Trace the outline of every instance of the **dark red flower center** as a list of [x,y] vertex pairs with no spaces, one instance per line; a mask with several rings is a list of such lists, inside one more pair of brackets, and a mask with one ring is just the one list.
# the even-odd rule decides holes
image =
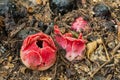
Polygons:
[[41,40],[37,40],[36,44],[37,44],[38,47],[42,48],[43,46],[43,41]]

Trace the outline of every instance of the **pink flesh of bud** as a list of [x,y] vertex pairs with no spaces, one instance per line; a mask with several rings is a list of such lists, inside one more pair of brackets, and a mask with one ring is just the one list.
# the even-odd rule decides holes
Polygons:
[[86,30],[88,26],[87,25],[87,21],[86,21],[81,17],[77,18],[72,24],[71,30],[72,29],[77,31],[77,32],[81,30],[81,29],[85,31]]
[[[57,25],[55,25],[54,28],[55,38],[57,42],[62,48],[66,50],[66,58],[70,61],[77,60],[81,60],[84,54],[83,52],[85,49],[85,40],[82,39],[82,35],[80,34],[78,38],[78,39],[72,37],[72,34],[68,33],[67,33],[63,35],[61,33]],[[77,58],[78,57],[80,58]]]
[[[31,69],[36,70],[45,70],[49,68],[55,63],[56,59],[56,48],[54,43],[52,39],[52,38],[45,34],[41,32],[40,33],[34,34],[27,37],[24,41],[20,52],[20,56],[22,61],[24,65]],[[40,44],[37,44],[38,43]]]

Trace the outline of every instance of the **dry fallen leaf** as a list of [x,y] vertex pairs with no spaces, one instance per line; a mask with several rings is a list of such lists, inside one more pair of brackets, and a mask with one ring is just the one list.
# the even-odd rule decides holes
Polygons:
[[90,59],[91,61],[96,62],[96,61],[101,63],[107,61],[107,58],[106,58],[103,45],[99,45],[97,49],[91,54]]
[[97,47],[97,41],[94,41],[87,44],[87,50],[86,54],[89,59],[90,57],[90,56]]

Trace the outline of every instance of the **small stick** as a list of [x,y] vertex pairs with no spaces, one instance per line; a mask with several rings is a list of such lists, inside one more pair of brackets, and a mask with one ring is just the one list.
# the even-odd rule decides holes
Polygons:
[[12,31],[10,33],[10,37],[12,38],[20,31],[24,28],[25,24],[24,22],[23,24],[22,24],[18,27]]
[[90,75],[90,77],[94,77],[95,74],[103,67],[111,61],[114,57],[113,57],[109,60],[108,60],[98,68]]
[[102,43],[106,54],[108,60],[110,60],[110,58],[108,52],[104,43]]
[[108,60],[98,68],[89,76],[92,77],[103,67],[111,61],[116,55],[114,55],[120,47],[120,41],[117,46],[112,50],[111,54],[113,54],[113,56],[109,59],[111,60]]
[[117,46],[112,50],[111,54],[114,55],[116,51],[120,48],[120,41]]

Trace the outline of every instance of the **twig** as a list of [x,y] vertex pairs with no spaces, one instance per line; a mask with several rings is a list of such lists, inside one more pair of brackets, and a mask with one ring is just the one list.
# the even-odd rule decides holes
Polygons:
[[113,75],[111,74],[109,74],[105,80],[111,80]]
[[119,41],[120,41],[120,21],[117,19],[115,19],[115,20],[117,24],[117,34],[118,32],[117,36]]
[[22,24],[18,27],[12,31],[10,33],[10,37],[13,38],[20,30],[24,28],[25,24],[24,22],[23,24]]
[[57,70],[57,64],[58,60],[55,65],[54,72],[52,79],[54,80],[56,76]]
[[109,59],[111,60],[108,60],[98,68],[89,76],[92,77],[103,67],[111,61],[116,55],[114,55],[115,54],[120,47],[120,41],[116,47],[115,47],[111,53],[112,54],[113,54],[113,56]]
[[108,60],[98,68],[89,76],[92,77],[103,67],[111,61],[114,57],[113,57],[109,60]]
[[108,60],[110,60],[110,58],[108,52],[104,43],[105,42],[102,43],[106,54]]
[[30,30],[34,30],[38,32],[40,32],[42,31],[38,29],[40,28],[32,27],[27,27],[26,29]]
[[112,55],[113,56],[120,47],[120,41],[117,46],[113,49],[111,53]]

